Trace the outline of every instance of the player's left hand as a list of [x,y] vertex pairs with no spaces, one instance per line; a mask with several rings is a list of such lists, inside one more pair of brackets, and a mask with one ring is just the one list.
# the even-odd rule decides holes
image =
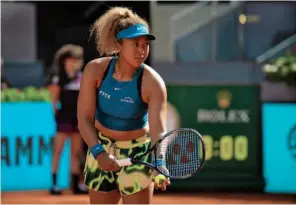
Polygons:
[[[156,171],[154,172],[154,176],[152,180],[154,183],[154,187],[156,190],[161,189],[163,191],[165,191],[167,186],[168,186],[172,183],[170,183],[170,179],[161,174]],[[164,173],[168,173],[168,171],[165,166],[161,166],[159,167]]]

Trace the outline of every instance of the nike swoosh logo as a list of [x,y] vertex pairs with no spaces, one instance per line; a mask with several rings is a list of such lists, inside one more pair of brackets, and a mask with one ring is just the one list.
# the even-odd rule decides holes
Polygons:
[[120,90],[122,88],[114,88],[114,90]]

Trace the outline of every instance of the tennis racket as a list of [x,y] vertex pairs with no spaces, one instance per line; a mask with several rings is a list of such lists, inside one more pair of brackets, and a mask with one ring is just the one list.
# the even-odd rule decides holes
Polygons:
[[[149,167],[157,171],[167,177],[173,180],[187,179],[193,176],[202,169],[205,161],[205,144],[203,139],[200,133],[194,129],[186,128],[180,128],[167,133],[159,139],[155,145],[151,147],[148,151],[140,156],[124,159],[116,160],[120,166],[128,166],[134,164],[141,164]],[[152,154],[152,161],[150,164],[142,160],[147,154]],[[155,164],[157,157],[162,159],[165,163],[165,167],[161,166]]]

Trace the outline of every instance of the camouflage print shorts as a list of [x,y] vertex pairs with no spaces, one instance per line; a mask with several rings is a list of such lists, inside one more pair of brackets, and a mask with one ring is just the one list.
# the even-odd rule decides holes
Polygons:
[[[125,167],[122,167],[120,171],[116,172],[105,171],[101,170],[96,159],[88,151],[85,164],[84,173],[84,181],[88,188],[97,191],[107,192],[112,191],[118,189],[122,195],[130,195],[138,192],[146,188],[151,184],[152,178],[152,170],[144,165],[133,165]],[[105,150],[109,153],[113,155],[118,159],[124,159],[133,156],[138,156],[146,152],[150,148],[151,142],[149,134],[134,140],[128,141],[116,141],[112,140],[105,136],[99,133],[99,139],[103,146]],[[151,155],[147,155],[144,161],[151,162]]]

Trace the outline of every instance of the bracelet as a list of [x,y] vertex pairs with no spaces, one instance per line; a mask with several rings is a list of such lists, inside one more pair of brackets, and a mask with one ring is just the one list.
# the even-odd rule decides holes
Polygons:
[[98,158],[96,157],[103,152],[105,152],[105,150],[101,144],[97,144],[93,146],[90,150],[90,151],[94,158]]

